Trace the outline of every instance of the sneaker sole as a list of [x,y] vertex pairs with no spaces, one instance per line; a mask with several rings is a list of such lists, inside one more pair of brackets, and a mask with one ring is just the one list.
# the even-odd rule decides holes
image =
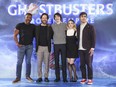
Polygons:
[[35,82],[32,80],[33,81],[28,80],[26,81],[30,83]]
[[85,84],[87,82],[80,82],[81,84]]
[[94,83],[87,83],[88,85],[92,85]]

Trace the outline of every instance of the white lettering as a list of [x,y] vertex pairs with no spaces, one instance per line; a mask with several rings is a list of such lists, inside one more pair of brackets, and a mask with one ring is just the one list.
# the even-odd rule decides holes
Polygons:
[[72,11],[72,5],[70,3],[69,6],[66,6],[64,3],[63,5],[63,11],[64,15],[70,15]]
[[54,13],[58,12],[58,13],[62,14],[62,6],[58,4],[55,4],[54,10],[55,8]]
[[15,16],[13,15],[17,15],[17,6],[15,5],[10,5],[8,8],[8,12],[9,14]]
[[89,4],[88,7],[88,14],[93,15],[95,15],[95,4]]
[[107,4],[106,9],[107,7],[107,14],[109,15],[113,14],[113,8],[112,10],[113,4]]
[[72,12],[73,10],[73,15],[78,15],[80,11],[79,10],[78,6],[80,6],[78,4],[74,4],[72,8],[73,9]]
[[39,12],[40,16],[42,13],[46,13],[45,6],[45,4],[41,4],[39,7]]

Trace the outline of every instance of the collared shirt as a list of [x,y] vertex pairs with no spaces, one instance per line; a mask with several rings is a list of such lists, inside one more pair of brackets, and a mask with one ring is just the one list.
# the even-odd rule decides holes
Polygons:
[[79,50],[87,50],[83,48],[82,44],[82,40],[83,36],[82,38],[83,34],[83,31],[87,23],[83,23],[85,24],[81,24],[80,27],[80,36],[79,40],[80,38],[79,45]]

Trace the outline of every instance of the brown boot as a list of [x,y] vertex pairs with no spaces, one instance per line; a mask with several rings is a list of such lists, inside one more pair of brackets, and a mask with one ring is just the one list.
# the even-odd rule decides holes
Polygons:
[[21,81],[19,80],[21,79],[17,78],[11,83],[17,83]]

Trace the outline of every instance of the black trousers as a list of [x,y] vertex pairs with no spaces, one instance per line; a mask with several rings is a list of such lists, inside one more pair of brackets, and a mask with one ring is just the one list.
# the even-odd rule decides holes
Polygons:
[[66,80],[67,79],[67,75],[66,64],[66,45],[64,44],[55,44],[54,47],[54,52],[55,56],[54,54],[55,60],[55,71],[56,79],[60,79],[60,73],[59,60],[59,56],[61,52],[61,58],[62,68],[62,72],[63,80]]
[[[93,79],[93,71],[92,66],[93,56],[90,56],[89,51],[90,50],[81,50],[79,51],[80,61],[80,67],[82,75],[82,78],[85,79],[87,78],[86,74],[87,75],[88,73],[88,80],[89,79]],[[87,74],[86,73],[87,70]]]

